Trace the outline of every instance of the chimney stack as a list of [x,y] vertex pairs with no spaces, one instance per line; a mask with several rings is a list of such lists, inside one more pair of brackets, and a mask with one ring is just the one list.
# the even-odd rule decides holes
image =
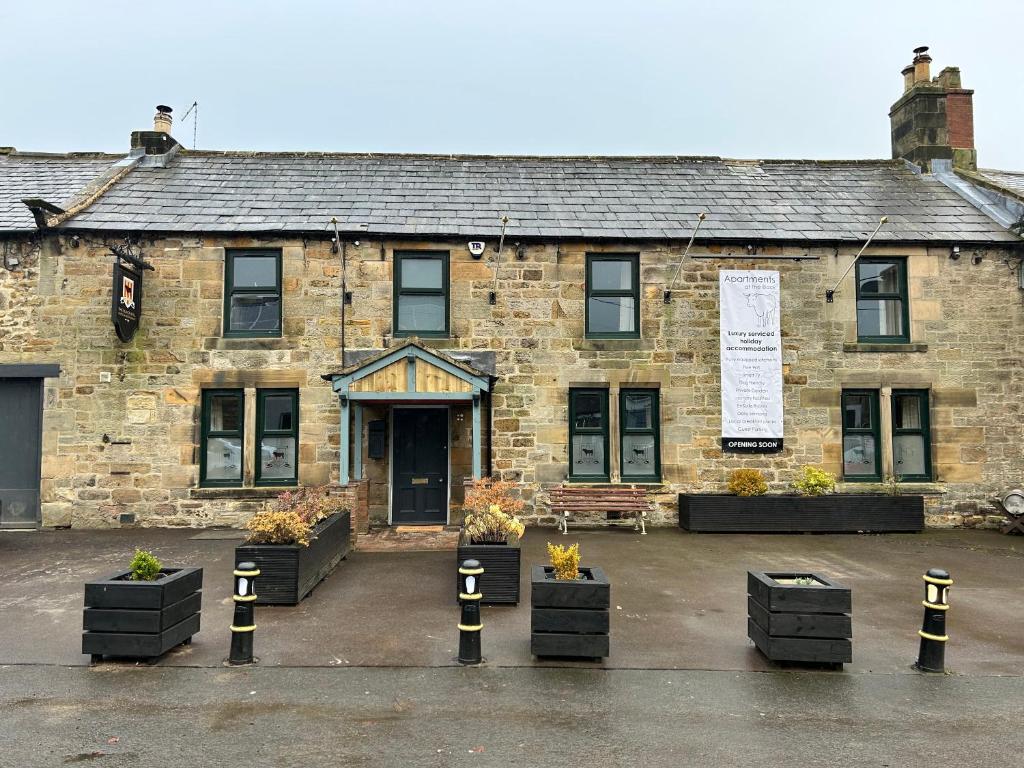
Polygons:
[[172,120],[171,113],[173,108],[163,105],[158,105],[156,108],[157,111],[154,117],[154,131],[169,134],[171,133]]
[[972,170],[977,170],[977,155],[974,145],[973,122],[973,90],[962,88],[959,68],[947,67],[933,80],[930,75],[930,58],[927,45],[914,49],[913,63],[901,70],[904,80],[904,93],[891,108],[890,113],[893,158],[904,158],[930,172],[932,160],[951,160],[954,167]]
[[131,146],[132,150],[141,149],[148,155],[163,155],[179,144],[170,134],[172,124],[171,107],[164,105],[158,105],[153,120],[153,131],[133,131],[131,135]]

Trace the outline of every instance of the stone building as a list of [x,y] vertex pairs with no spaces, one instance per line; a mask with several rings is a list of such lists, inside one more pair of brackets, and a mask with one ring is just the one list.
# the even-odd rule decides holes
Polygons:
[[[1024,212],[1024,174],[977,170],[969,92],[951,67],[932,80],[927,52],[918,50],[892,114],[894,159],[826,162],[674,157],[495,157],[189,151],[172,140],[169,111],[161,107],[152,131],[134,132],[126,155],[41,155],[0,148],[0,454],[0,524],[6,526],[237,525],[284,487],[335,483],[365,523],[445,523],[457,512],[465,481],[488,474],[521,482],[530,521],[551,525],[545,490],[562,482],[643,484],[657,504],[653,522],[674,523],[679,491],[721,491],[731,469],[763,469],[773,490],[785,490],[803,464],[835,471],[844,490],[876,489],[891,474],[926,496],[930,525],[984,525],[997,493],[1024,482],[1022,241],[1012,228]],[[764,270],[780,274],[784,445],[779,453],[751,454],[722,452],[718,276],[728,269]],[[112,286],[113,248],[154,267],[141,273],[142,290]],[[119,303],[142,307],[138,332],[121,342],[110,319]]]

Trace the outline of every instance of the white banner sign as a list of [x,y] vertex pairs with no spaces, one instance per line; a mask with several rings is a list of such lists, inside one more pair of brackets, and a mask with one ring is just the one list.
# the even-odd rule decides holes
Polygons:
[[721,361],[722,451],[767,453],[781,451],[783,447],[782,348],[780,325],[780,277],[778,272],[763,270],[721,270],[720,275],[720,339]]

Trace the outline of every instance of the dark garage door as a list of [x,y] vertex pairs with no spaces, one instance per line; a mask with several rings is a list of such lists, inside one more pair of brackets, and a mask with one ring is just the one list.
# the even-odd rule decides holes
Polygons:
[[[0,378],[0,528],[35,528],[40,520],[40,474],[43,378]],[[0,366],[0,377],[4,370]]]

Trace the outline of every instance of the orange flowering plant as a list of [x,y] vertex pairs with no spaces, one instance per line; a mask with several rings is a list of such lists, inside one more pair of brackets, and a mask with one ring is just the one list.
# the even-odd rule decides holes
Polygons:
[[506,542],[511,537],[522,537],[526,527],[516,516],[525,506],[521,498],[516,494],[517,486],[511,482],[485,478],[475,482],[467,491],[464,504],[464,528],[471,541],[497,543]]

